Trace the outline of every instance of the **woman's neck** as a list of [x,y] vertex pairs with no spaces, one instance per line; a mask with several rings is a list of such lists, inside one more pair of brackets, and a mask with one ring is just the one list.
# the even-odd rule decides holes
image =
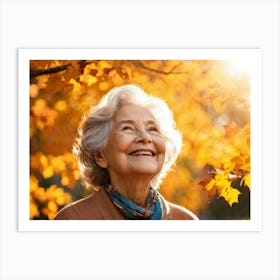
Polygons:
[[122,195],[133,202],[137,205],[142,207],[145,203],[150,189],[150,179],[148,180],[141,178],[141,180],[135,180],[138,178],[132,178],[134,179],[130,180],[126,178],[119,179],[117,180],[113,178],[111,178],[111,184],[114,189],[115,189]]

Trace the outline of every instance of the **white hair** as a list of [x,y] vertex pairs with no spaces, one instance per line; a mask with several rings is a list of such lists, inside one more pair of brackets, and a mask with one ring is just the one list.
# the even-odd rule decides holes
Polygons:
[[93,155],[96,152],[104,150],[113,125],[113,119],[118,109],[125,104],[132,104],[144,107],[149,110],[159,125],[162,134],[166,140],[166,146],[165,159],[162,168],[159,173],[155,175],[150,184],[155,188],[158,188],[163,179],[174,164],[180,154],[182,146],[182,136],[176,128],[172,113],[165,102],[162,99],[148,95],[143,89],[135,85],[124,85],[110,90],[101,100],[98,105],[92,107],[90,114],[86,118],[81,130],[79,130],[79,134],[73,147],[73,153],[77,158],[82,180],[86,187],[103,186],[110,178],[107,169],[102,168],[96,163]]

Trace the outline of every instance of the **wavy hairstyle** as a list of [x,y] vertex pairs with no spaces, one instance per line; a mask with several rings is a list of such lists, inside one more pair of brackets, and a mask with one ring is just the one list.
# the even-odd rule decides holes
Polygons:
[[105,182],[110,178],[107,169],[102,168],[96,163],[93,154],[98,151],[102,151],[106,146],[113,124],[113,119],[118,109],[125,104],[132,104],[144,107],[150,111],[159,124],[161,134],[166,138],[166,148],[165,159],[161,171],[155,175],[151,182],[151,186],[158,188],[163,179],[174,164],[180,154],[182,146],[182,137],[177,129],[172,113],[165,102],[162,99],[148,95],[141,87],[129,84],[111,89],[101,100],[98,105],[92,107],[88,116],[86,117],[81,129],[78,130],[78,136],[73,147],[73,153],[77,158],[83,184],[88,188],[103,186]]

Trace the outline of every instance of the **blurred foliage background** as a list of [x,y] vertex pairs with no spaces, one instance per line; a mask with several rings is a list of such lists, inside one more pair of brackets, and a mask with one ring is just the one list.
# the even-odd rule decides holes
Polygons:
[[72,154],[72,146],[83,116],[89,113],[90,107],[98,103],[101,97],[113,87],[131,83],[142,86],[146,92],[164,99],[173,112],[176,123],[183,136],[184,144],[183,151],[176,165],[163,182],[160,191],[167,200],[189,208],[201,219],[250,219],[250,76],[241,65],[233,61],[199,60],[188,61],[178,60],[73,60],[30,60],[30,219],[53,219],[56,213],[65,205],[88,195],[82,185],[76,160]]

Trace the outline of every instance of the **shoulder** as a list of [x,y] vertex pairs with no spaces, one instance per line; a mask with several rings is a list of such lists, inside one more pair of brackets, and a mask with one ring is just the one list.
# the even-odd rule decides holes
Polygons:
[[87,197],[74,202],[67,205],[59,211],[55,217],[55,220],[72,220],[81,219],[81,218],[90,206],[95,199],[95,194],[92,194]]
[[63,209],[59,211],[55,217],[55,220],[100,220],[111,219],[123,219],[121,215],[112,202],[103,188],[100,188],[99,190],[85,198],[72,203],[64,207]]
[[198,218],[193,212],[188,209],[178,205],[170,202],[166,200],[162,197],[163,202],[164,206],[165,213],[163,219],[176,220],[198,220]]
[[188,209],[181,206],[177,205],[173,203],[168,202],[170,209],[171,213],[172,211],[172,216],[174,220],[178,220],[182,219],[187,220],[198,220],[198,218],[193,212]]

